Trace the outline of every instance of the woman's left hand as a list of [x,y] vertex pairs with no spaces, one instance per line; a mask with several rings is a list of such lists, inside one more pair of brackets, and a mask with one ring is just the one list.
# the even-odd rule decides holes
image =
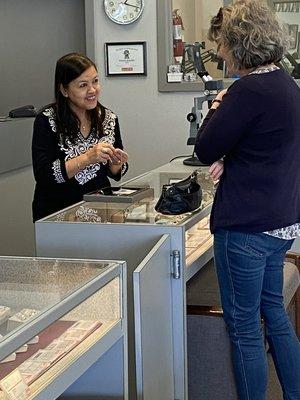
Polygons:
[[121,165],[127,162],[128,160],[128,154],[124,151],[118,148],[116,148],[113,153],[112,160],[112,165]]

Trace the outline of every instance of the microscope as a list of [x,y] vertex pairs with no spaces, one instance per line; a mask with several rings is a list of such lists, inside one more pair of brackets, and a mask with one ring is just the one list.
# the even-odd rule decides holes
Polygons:
[[[297,62],[296,57],[300,57],[300,55],[297,53],[291,54],[287,52],[282,59],[279,64],[279,66],[287,72],[295,79],[300,79],[300,64]],[[293,68],[291,72],[290,69],[287,63],[286,64],[286,60],[288,60],[292,68]]]
[[[218,69],[223,69],[223,61],[219,59],[213,50],[204,51],[201,55],[201,49],[205,49],[205,43],[196,42],[193,44],[189,44],[185,46],[185,52],[182,64],[182,69],[184,74],[193,70],[195,70],[197,74],[202,80],[204,84],[204,92],[199,96],[194,98],[194,105],[191,111],[187,116],[187,119],[190,123],[190,134],[186,144],[195,146],[198,129],[201,125],[203,117],[202,113],[203,107],[203,103],[208,102],[208,106],[210,107],[212,101],[216,96],[219,91],[223,89],[223,80],[214,80],[205,69],[204,63],[211,60],[212,61],[218,62]],[[206,165],[199,161],[194,152],[191,157],[183,161],[184,165],[197,166],[201,166]]]

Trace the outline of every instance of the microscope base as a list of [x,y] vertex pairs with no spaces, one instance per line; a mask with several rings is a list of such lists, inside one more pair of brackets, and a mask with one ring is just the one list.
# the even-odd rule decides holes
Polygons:
[[198,158],[194,157],[189,157],[191,158],[186,158],[188,159],[183,160],[183,164],[185,165],[192,166],[208,166],[209,164],[202,163]]

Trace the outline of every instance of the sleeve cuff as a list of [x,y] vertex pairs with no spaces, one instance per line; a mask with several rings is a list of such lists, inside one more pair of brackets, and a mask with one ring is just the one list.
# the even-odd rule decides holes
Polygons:
[[59,159],[56,159],[52,164],[53,175],[56,182],[56,183],[60,184],[61,183],[65,183],[67,179],[67,175],[65,165],[66,164]]
[[119,181],[123,175],[127,172],[128,168],[128,163],[124,163],[122,166],[121,170],[116,174],[114,176],[109,169],[108,167],[108,176],[116,181]]
[[122,167],[121,172],[121,176],[125,175],[129,167],[127,162],[123,164]]

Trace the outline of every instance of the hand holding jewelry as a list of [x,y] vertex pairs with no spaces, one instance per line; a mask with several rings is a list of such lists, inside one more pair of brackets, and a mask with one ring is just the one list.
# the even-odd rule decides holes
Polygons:
[[95,163],[102,162],[107,163],[105,162],[111,161],[112,163],[112,158],[114,154],[114,148],[110,143],[104,142],[100,142],[93,147],[86,153],[88,156],[89,162],[90,164]]
[[112,165],[121,165],[127,162],[128,160],[128,154],[124,151],[118,148],[117,147],[114,151],[113,156],[111,161]]

